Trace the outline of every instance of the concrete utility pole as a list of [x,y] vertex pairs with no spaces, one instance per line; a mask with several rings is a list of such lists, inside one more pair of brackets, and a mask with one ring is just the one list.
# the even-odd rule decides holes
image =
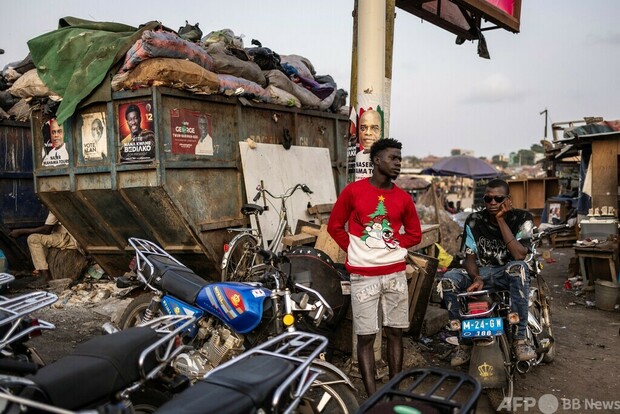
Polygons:
[[[356,116],[351,118],[357,125],[358,140],[356,144],[355,161],[348,164],[355,165],[354,179],[358,180],[372,175],[372,168],[366,167],[370,161],[369,155],[364,149],[364,133],[363,128],[368,128],[370,123],[374,124],[377,118],[379,130],[375,134],[377,140],[389,136],[389,111],[391,95],[392,60],[395,12],[395,0],[378,1],[374,0],[355,0],[354,11],[351,86],[351,107],[356,109]],[[383,376],[386,367],[381,354],[381,331],[377,336],[374,347],[378,370],[377,377]],[[353,333],[353,365],[357,366],[357,337]],[[362,119],[364,112],[369,113]],[[370,114],[379,114],[370,118]]]

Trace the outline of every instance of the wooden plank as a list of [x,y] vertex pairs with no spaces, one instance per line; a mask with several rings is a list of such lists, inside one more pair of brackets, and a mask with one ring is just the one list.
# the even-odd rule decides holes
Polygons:
[[527,191],[526,208],[531,211],[533,209],[541,209],[545,207],[545,183],[544,179],[528,179],[527,184]]
[[318,237],[321,232],[321,230],[314,227],[306,226],[302,226],[300,230],[300,233],[303,233],[311,235],[316,236]]
[[603,141],[594,141],[592,144],[592,155],[591,159],[592,169],[592,207],[612,206],[617,207],[618,203],[617,196],[618,198],[618,179],[617,175],[618,165],[618,148],[615,140],[605,140]]
[[335,240],[331,237],[327,231],[327,225],[323,224],[321,228],[320,232],[316,239],[315,248],[322,251],[326,254],[336,263],[344,263],[346,254],[338,245]]
[[298,233],[300,234],[291,235],[283,237],[282,242],[286,246],[294,247],[313,243],[316,241],[316,236],[304,233]]
[[407,258],[411,265],[417,268],[417,275],[409,280],[409,312],[410,322],[409,333],[414,339],[418,339],[421,334],[425,315],[432,292],[433,283],[438,264],[438,259],[432,257],[414,253],[410,253]]
[[523,180],[512,180],[508,181],[511,197],[513,204],[514,208],[525,209],[526,207],[526,202],[525,181]]
[[319,214],[331,213],[332,209],[333,209],[334,203],[327,203],[325,204],[319,204],[311,206],[307,209],[308,213],[312,215]]

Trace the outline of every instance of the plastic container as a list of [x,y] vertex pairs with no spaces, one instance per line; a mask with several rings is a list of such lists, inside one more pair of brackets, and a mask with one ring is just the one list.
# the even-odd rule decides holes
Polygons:
[[618,296],[620,292],[620,284],[614,283],[609,281],[599,280],[595,280],[595,299],[596,307],[602,310],[613,311],[618,300]]
[[599,239],[606,240],[608,236],[617,234],[618,230],[618,219],[607,217],[603,218],[589,217],[583,220],[579,223],[580,227],[579,237],[582,239],[590,238],[591,239]]

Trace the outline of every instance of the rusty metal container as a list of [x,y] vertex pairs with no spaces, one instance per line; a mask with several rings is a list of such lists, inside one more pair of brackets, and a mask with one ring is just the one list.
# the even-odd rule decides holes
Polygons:
[[[246,200],[238,142],[249,138],[257,142],[276,144],[283,142],[285,136],[292,138],[292,145],[329,148],[337,192],[346,185],[346,137],[348,118],[342,115],[263,104],[232,97],[196,95],[173,89],[154,87],[132,92],[114,93],[112,101],[83,108],[64,124],[64,138],[67,155],[42,156],[53,152],[49,141],[50,127],[40,112],[32,116],[36,192],[83,247],[111,275],[120,275],[127,271],[131,255],[127,242],[131,236],[153,240],[207,279],[219,279],[219,269],[224,243],[232,237],[225,228],[248,225],[240,213],[240,207]],[[130,137],[130,118],[135,116],[138,108],[142,131],[133,143]],[[197,150],[201,127],[208,132],[207,147]]]
[[44,223],[47,213],[47,209],[39,200],[35,194],[33,176],[33,165],[32,142],[30,125],[27,123],[4,120],[0,122],[0,174],[1,214],[0,248],[6,256],[10,271],[24,271],[32,269],[32,263],[24,238],[16,240],[8,237],[8,232],[15,228],[40,226]]

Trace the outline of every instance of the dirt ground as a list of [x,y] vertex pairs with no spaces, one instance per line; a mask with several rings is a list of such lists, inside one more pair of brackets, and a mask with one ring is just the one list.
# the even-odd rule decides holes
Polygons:
[[[543,274],[551,288],[552,318],[558,355],[553,363],[532,368],[530,372],[517,378],[515,389],[516,412],[549,413],[559,412],[576,413],[590,412],[599,413],[620,411],[620,396],[617,391],[620,378],[620,311],[602,311],[591,305],[590,301],[594,301],[594,293],[565,289],[564,284],[568,276],[569,262],[574,253],[571,248],[541,249],[550,251],[553,262],[545,264]],[[40,311],[38,316],[56,325],[56,330],[47,332],[31,341],[49,363],[67,354],[79,343],[100,334],[102,323],[110,321],[127,300],[118,297],[118,293],[111,282],[85,286],[74,293],[59,292],[60,299],[53,307]],[[446,332],[418,341],[405,337],[405,366],[416,366],[431,365],[448,367],[453,346],[445,342]],[[24,291],[25,278],[14,283],[11,292]],[[489,405],[482,397],[478,412],[491,412]],[[361,381],[354,378],[361,399],[364,393]]]

